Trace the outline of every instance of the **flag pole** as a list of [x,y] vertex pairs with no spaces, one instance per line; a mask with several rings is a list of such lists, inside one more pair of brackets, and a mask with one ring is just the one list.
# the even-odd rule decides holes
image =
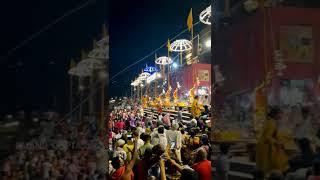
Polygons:
[[[168,78],[167,76],[168,82],[168,89],[170,85],[170,64],[168,64]],[[168,58],[170,58],[170,47],[168,47]]]

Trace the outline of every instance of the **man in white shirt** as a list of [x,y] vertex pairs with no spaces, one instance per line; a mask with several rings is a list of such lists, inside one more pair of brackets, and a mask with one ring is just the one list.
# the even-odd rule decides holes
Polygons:
[[164,125],[163,127],[162,125],[158,127],[157,132],[153,134],[151,141],[151,144],[154,146],[158,144],[160,144],[164,150],[165,148],[166,150],[167,144],[167,140],[164,130]]
[[171,148],[175,150],[178,157],[178,160],[181,161],[181,150],[180,152],[182,145],[181,136],[182,136],[180,131],[178,131],[179,127],[178,123],[174,123],[172,126],[171,130],[166,131],[166,135],[168,144],[172,147]]

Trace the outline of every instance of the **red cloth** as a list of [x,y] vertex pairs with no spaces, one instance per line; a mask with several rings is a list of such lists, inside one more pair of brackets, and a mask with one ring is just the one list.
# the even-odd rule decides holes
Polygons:
[[125,125],[126,124],[122,121],[123,122],[119,122],[118,125],[119,130],[123,130]]
[[[123,175],[124,175],[126,168],[125,170],[125,166],[123,166],[121,167],[112,174],[111,179],[114,180],[121,180]],[[130,177],[131,175],[131,180],[135,179],[134,178],[134,175],[132,171],[131,170]]]
[[120,180],[125,171],[125,166],[123,166],[121,167],[113,173],[111,179],[114,180]]
[[203,160],[205,161],[202,161],[193,165],[192,167],[199,175],[199,179],[204,180],[211,180],[211,162],[207,160]]

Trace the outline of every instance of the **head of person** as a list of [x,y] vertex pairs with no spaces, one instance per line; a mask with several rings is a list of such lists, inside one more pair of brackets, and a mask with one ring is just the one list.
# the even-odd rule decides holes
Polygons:
[[268,180],[282,180],[283,179],[283,175],[281,171],[279,170],[272,170],[270,173]]
[[195,162],[199,162],[203,161],[207,159],[207,153],[205,149],[201,148],[196,152]]
[[153,155],[155,155],[156,158],[160,158],[160,157],[165,151],[161,145],[159,144],[155,145],[152,149]]
[[282,112],[280,108],[276,107],[271,107],[271,108],[268,114],[268,117],[272,119],[277,120],[281,119],[281,116]]
[[201,143],[204,145],[208,145],[209,143],[209,138],[207,134],[203,134],[201,138]]
[[181,171],[181,175],[180,179],[183,180],[198,180],[199,178],[198,173],[195,171],[191,169],[185,168]]
[[179,124],[177,123],[173,123],[172,126],[172,130],[176,131],[177,130],[179,129]]
[[143,158],[143,159],[148,160],[150,160],[152,158],[153,152],[151,148],[146,148]]
[[164,126],[159,126],[158,129],[158,133],[160,134],[164,134]]
[[195,98],[194,99],[198,100],[199,98],[199,96],[197,95],[193,97]]
[[151,136],[149,134],[145,134],[143,137],[143,141],[146,142],[150,142],[151,140]]
[[111,164],[113,168],[117,170],[118,169],[122,166],[124,165],[124,163],[122,159],[118,156],[117,156],[113,158],[112,159]]
[[182,111],[183,107],[182,109],[181,105],[178,109],[181,111]]

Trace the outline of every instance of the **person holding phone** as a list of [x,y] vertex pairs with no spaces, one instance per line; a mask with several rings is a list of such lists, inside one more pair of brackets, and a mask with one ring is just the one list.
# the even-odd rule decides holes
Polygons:
[[113,158],[112,162],[112,166],[117,170],[112,174],[111,179],[114,180],[133,180],[134,178],[134,174],[132,170],[138,157],[138,148],[137,150],[138,139],[140,139],[139,134],[138,136],[134,136],[134,141],[133,156],[128,165],[123,165],[123,161],[121,161],[121,158],[117,157]]

